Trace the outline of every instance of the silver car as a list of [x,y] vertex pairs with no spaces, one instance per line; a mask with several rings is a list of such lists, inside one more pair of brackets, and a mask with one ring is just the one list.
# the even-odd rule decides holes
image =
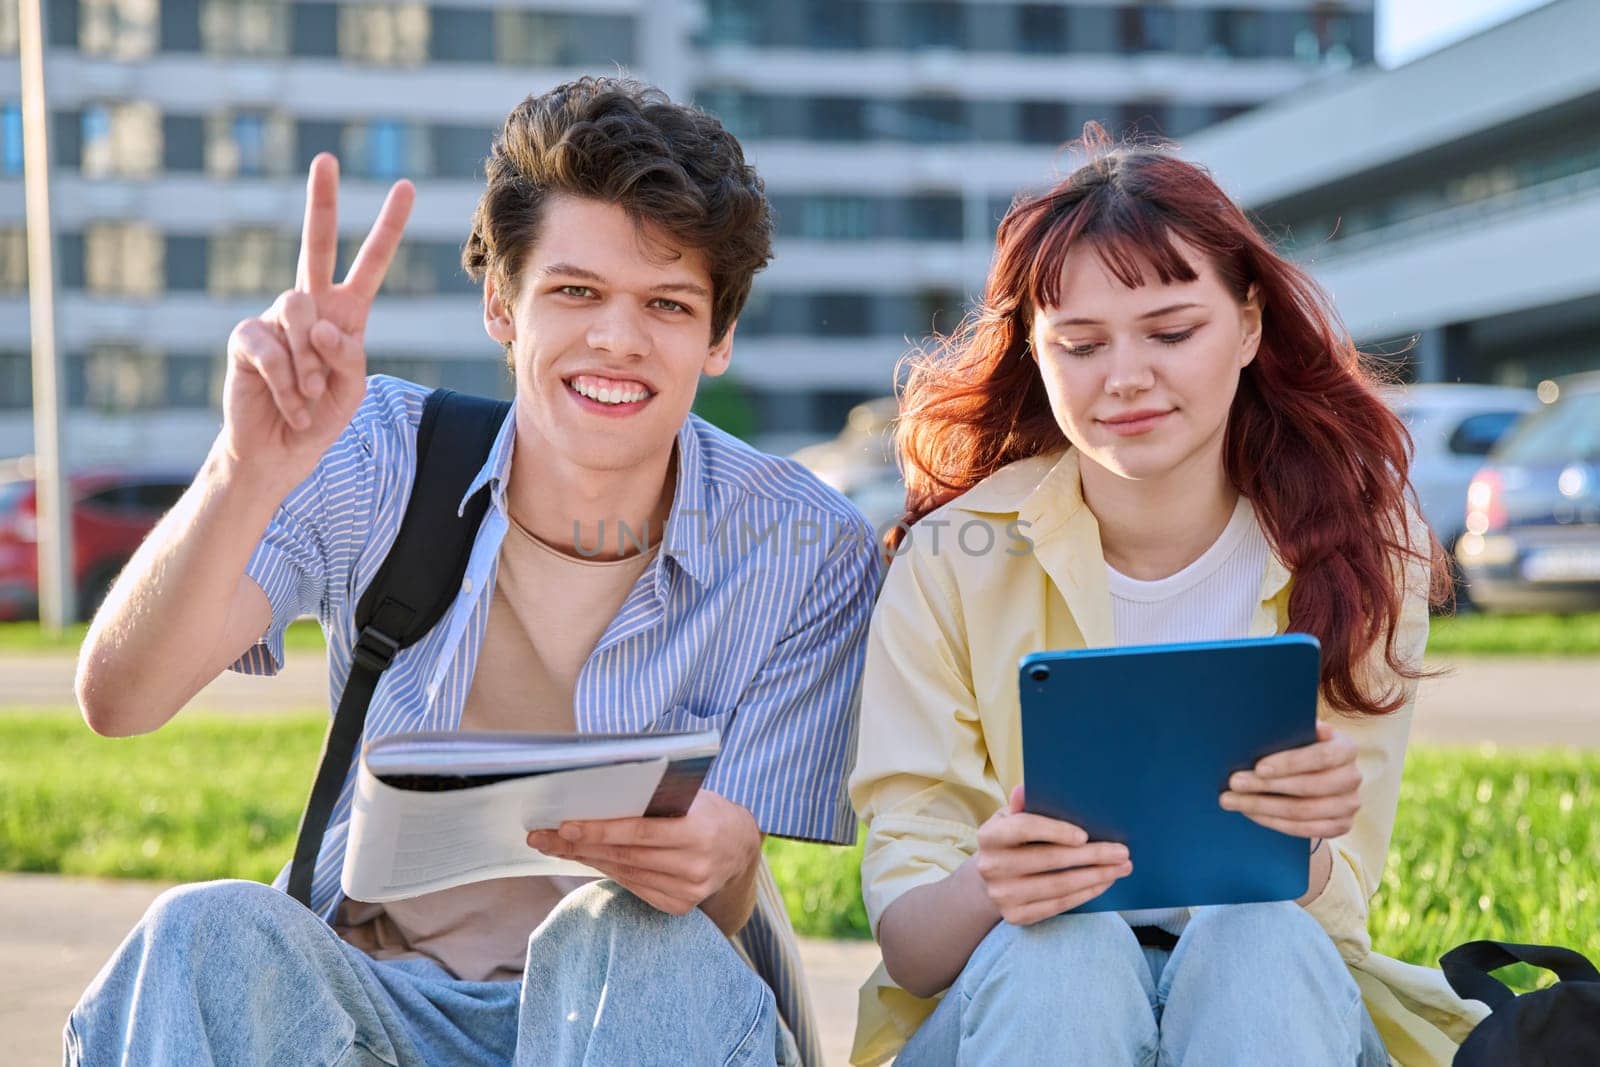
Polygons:
[[1414,445],[1411,478],[1418,495],[1424,517],[1444,547],[1454,555],[1458,541],[1466,529],[1467,489],[1491,450],[1520,417],[1543,407],[1532,389],[1477,384],[1425,383],[1388,391],[1386,399],[1412,434]]

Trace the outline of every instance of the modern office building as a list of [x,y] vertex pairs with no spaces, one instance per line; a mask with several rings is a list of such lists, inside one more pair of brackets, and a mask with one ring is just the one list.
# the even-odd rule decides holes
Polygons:
[[[214,432],[227,333],[292,282],[306,164],[319,150],[338,152],[344,168],[340,226],[357,242],[392,178],[413,177],[420,192],[406,242],[372,318],[367,341],[374,369],[480,392],[507,392],[499,350],[482,332],[477,296],[456,263],[479,188],[480,163],[497,123],[518,99],[582,73],[625,69],[719,113],[743,138],[777,205],[780,244],[739,328],[732,384],[708,402],[775,448],[835,430],[851,403],[886,391],[909,341],[950,322],[983,281],[994,223],[1018,187],[1037,184],[1066,162],[1058,148],[1088,121],[1182,137],[1323,77],[1372,60],[1373,0],[1174,0],[1156,3],[879,0],[450,0],[327,3],[280,0],[48,0],[47,26],[60,290],[57,319],[68,401],[67,445],[72,459],[197,460]],[[29,449],[29,342],[15,5],[0,4],[0,456]]]
[[1550,377],[1600,366],[1600,113],[1600,5],[1590,0],[1559,0],[1394,70],[1369,69],[1288,97],[1190,139],[1186,148],[1286,243],[1328,289],[1357,340],[1395,351],[1416,339],[1403,358],[1405,371],[1415,379],[1531,385]]

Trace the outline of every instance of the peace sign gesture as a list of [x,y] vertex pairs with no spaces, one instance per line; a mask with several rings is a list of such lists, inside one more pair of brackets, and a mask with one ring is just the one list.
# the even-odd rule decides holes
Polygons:
[[371,308],[398,247],[415,195],[411,182],[399,181],[391,188],[377,218],[343,281],[334,281],[338,244],[337,209],[339,172],[336,158],[324,152],[312,160],[295,287],[283,293],[263,315],[240,322],[230,335],[224,397],[224,443],[234,461],[271,472],[272,478],[287,489],[307,477],[325,450],[347,426],[365,393],[366,361],[363,336]]

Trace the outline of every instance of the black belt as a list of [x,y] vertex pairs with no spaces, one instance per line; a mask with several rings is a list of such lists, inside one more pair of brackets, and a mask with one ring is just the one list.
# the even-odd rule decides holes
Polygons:
[[1132,929],[1140,946],[1172,951],[1178,944],[1178,936],[1159,926],[1135,925]]

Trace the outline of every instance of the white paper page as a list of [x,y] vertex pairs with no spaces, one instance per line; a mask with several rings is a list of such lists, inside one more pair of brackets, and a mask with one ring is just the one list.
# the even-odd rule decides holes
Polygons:
[[488,878],[517,875],[599,875],[586,865],[537,853],[525,843],[528,830],[552,828],[569,819],[604,819],[642,816],[669,762],[663,759],[551,773],[462,790],[423,792],[392,788],[375,778],[363,763],[359,772],[341,884],[346,895],[358,900],[382,903]]

